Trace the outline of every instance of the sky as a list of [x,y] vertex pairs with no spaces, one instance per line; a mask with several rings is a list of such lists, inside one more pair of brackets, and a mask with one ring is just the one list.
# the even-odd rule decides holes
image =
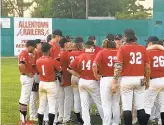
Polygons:
[[141,1],[138,0],[140,4],[142,4],[145,8],[149,8],[149,7],[153,8],[153,0],[149,0]]

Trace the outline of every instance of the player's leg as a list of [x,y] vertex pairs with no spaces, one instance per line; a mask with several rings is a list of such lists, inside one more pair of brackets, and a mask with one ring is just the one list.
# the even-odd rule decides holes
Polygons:
[[25,123],[27,119],[26,117],[27,115],[27,105],[29,102],[31,92],[34,79],[29,77],[25,75],[21,75],[20,79],[22,86],[21,90],[21,94],[19,102],[20,112],[20,121],[21,119],[22,123]]
[[96,105],[97,108],[100,114],[101,119],[103,120],[104,115],[103,112],[101,100],[100,93],[100,88],[98,84],[100,84],[98,82],[94,80],[90,80],[90,84],[88,86],[89,90],[88,88],[89,91],[88,91],[91,96],[91,97]]
[[[161,117],[162,125],[164,125],[164,84],[162,88],[162,89],[159,94],[158,96],[159,100],[160,109],[160,113]],[[164,83],[164,82],[163,81],[163,83]]]
[[124,119],[125,125],[132,125],[132,108],[133,92],[133,84],[132,81],[134,80],[128,77],[123,77],[121,81],[121,94],[122,106]]
[[87,89],[89,84],[90,84],[88,80],[80,79],[79,82],[79,89],[81,102],[82,114],[82,118],[84,122],[84,124],[82,125],[91,125],[90,120],[89,105],[89,94]]
[[64,115],[63,122],[65,123],[69,121],[70,121],[71,113],[73,105],[73,91],[71,86],[66,86],[68,87],[64,87],[65,98],[64,99]]
[[57,102],[56,108],[57,110],[55,111],[59,113],[58,119],[58,122],[61,123],[63,122],[64,114],[64,88],[60,86],[60,85],[59,81],[57,84],[58,85],[58,89]]
[[39,95],[38,91],[39,87],[39,75],[36,73],[34,76],[34,83],[32,89],[32,91],[30,97],[29,110],[30,116],[30,120],[36,120],[37,118],[38,103]]
[[[112,106],[113,120],[113,124],[111,125],[119,125],[120,121],[120,108],[117,107],[119,107],[120,99],[120,91],[118,88],[118,90],[112,97]],[[111,82],[112,84],[112,81]]]
[[104,114],[103,123],[103,125],[109,125],[111,124],[112,114],[112,94],[110,90],[111,88],[111,79],[108,79],[108,77],[103,77],[102,79],[101,77],[100,84],[100,91],[102,106]]
[[81,108],[80,96],[78,86],[79,78],[73,75],[72,74],[71,80],[72,88],[73,88],[74,102],[74,111],[77,118],[77,121],[81,123],[82,125],[83,123],[83,121],[80,114]]
[[148,90],[145,91],[144,103],[144,107],[146,115],[145,121],[146,119],[146,124],[147,124],[150,117],[151,111],[154,104],[156,98],[158,94],[158,92],[159,92],[157,87],[155,87],[156,85],[156,79],[155,81],[153,80],[150,81],[150,86]]
[[162,122],[160,114],[160,109],[159,98],[159,94],[156,98],[156,99],[154,104],[156,108],[155,112],[155,116],[158,120],[158,125],[162,125]]
[[44,123],[48,123],[48,114],[49,110],[48,101],[46,99],[46,105],[45,103],[46,107],[44,111],[44,119],[43,117]]
[[136,109],[134,105],[134,101],[133,100],[132,109],[132,124],[136,124],[138,120],[137,117],[137,113]]
[[136,85],[134,91],[134,104],[137,111],[137,115],[138,121],[140,125],[145,125],[145,117],[144,102],[145,88],[145,86],[141,86],[140,79],[139,77],[137,80],[136,78]]
[[45,85],[49,83],[41,82],[40,81],[39,88],[39,102],[38,117],[38,124],[41,125],[43,124],[43,120],[44,114],[47,104],[47,92],[45,90],[45,86],[46,86],[48,85]]
[[56,82],[50,82],[49,85],[46,86],[47,93],[47,97],[49,109],[49,115],[48,113],[49,122],[48,120],[49,125],[53,125],[55,117],[55,111],[57,99],[57,94],[58,90],[57,92],[57,86]]

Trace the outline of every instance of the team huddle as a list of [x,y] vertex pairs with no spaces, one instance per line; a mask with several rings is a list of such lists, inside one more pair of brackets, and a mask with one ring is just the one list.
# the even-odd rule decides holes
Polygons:
[[[30,125],[33,121],[37,120],[39,125],[50,125],[57,124],[55,125],[65,124],[74,122],[71,117],[72,109],[76,117],[76,125],[91,125],[91,121],[90,116],[93,104],[95,104],[97,112],[100,116],[102,121],[102,125],[120,125],[122,117],[125,125],[130,125],[134,124],[138,121],[138,125],[148,125],[149,118],[151,121],[158,119],[158,125],[164,125],[164,40],[160,40],[155,36],[150,36],[146,42],[146,47],[137,44],[137,37],[135,33],[131,28],[124,31],[124,37],[118,34],[116,35],[108,34],[103,42],[101,47],[96,46],[96,37],[91,35],[85,43],[82,37],[76,37],[73,43],[71,37],[62,37],[62,31],[58,30],[54,30],[47,38],[47,43],[42,43],[40,39],[32,40],[28,40],[26,44],[26,49],[22,51],[18,57],[18,63],[21,76],[20,77],[21,85],[22,85],[19,103],[20,111],[20,125]],[[27,106],[29,103],[29,110],[30,120],[27,120]]]

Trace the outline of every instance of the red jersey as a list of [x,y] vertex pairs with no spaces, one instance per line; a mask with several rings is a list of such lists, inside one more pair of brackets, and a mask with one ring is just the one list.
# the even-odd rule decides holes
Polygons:
[[95,59],[94,62],[95,63],[98,65],[100,73],[102,76],[113,76],[114,72],[114,65],[116,58],[117,50],[115,49],[104,49],[102,50],[97,54]]
[[150,61],[148,55],[148,54],[145,47],[137,44],[135,43],[130,43],[128,44],[127,44],[123,46],[118,50],[117,55],[117,61],[123,63],[123,68],[121,74],[121,76],[144,76],[144,71],[145,65],[146,63],[150,63]]
[[98,46],[95,46],[95,50],[94,53],[97,54],[100,50],[101,52],[102,48]]
[[157,78],[164,77],[164,51],[160,50],[149,50],[148,53],[150,60],[151,64],[150,62],[151,68],[151,78]]
[[49,43],[49,44],[53,46],[51,47],[50,52],[50,56],[53,58],[58,58],[60,53],[60,48],[58,44],[52,39]]
[[[96,55],[101,49],[102,51],[102,48],[98,46],[95,46],[95,49],[93,53]],[[83,49],[83,52],[85,52],[85,49]]]
[[67,70],[67,69],[69,66],[69,56],[68,58],[69,52],[67,51],[61,51],[60,54],[60,62],[62,70],[62,75],[63,85],[66,86],[71,86],[71,75]]
[[84,52],[81,51],[79,50],[74,50],[70,52],[68,58],[69,56],[69,64],[71,64],[75,59],[77,57]]
[[38,73],[36,66],[36,60],[40,58],[41,56],[42,58],[42,51],[40,49],[40,51],[36,49],[34,53],[34,55],[33,59],[34,57],[33,62],[34,60],[33,65],[34,65],[33,70],[34,73]]
[[60,71],[61,70],[60,63],[51,57],[49,56],[43,56],[37,60],[36,63],[37,69],[40,74],[40,81],[47,82],[51,82],[55,81],[56,77],[55,79],[55,73],[56,71]]
[[[18,65],[20,62],[24,62],[25,64],[25,69],[26,73],[33,73],[32,63],[33,65],[32,56],[30,54],[30,52],[29,54],[27,50],[24,50],[19,54],[18,59]],[[19,70],[21,74],[24,73],[24,71],[23,73],[19,67]]]
[[95,56],[95,54],[93,53],[86,52],[84,53],[83,53],[76,58],[70,65],[70,68],[77,72],[78,74],[79,72],[80,77],[84,79],[91,80],[96,80],[96,78],[95,78],[93,73],[92,66]]

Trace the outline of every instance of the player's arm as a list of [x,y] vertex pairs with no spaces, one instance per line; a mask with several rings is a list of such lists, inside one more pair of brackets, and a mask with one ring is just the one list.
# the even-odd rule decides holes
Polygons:
[[76,71],[78,71],[78,56],[69,66],[67,69],[67,71],[71,74],[76,76],[80,78],[80,74]]
[[145,66],[145,74],[146,86],[145,84],[147,90],[148,87],[149,88],[150,75],[151,73],[150,63],[146,63]]
[[100,76],[101,77],[98,73],[98,67],[97,63],[93,63],[92,68],[94,75],[97,80],[100,80]]
[[161,45],[159,45],[155,44],[157,45],[152,45],[148,47],[147,46],[147,50],[157,49],[160,50],[164,50],[164,47]]
[[122,73],[123,63],[123,52],[121,48],[120,48],[117,53],[117,60],[114,66],[114,77],[113,75],[114,79],[113,78],[112,92],[115,93],[116,92],[116,88],[118,83],[118,81],[120,77],[121,71]]
[[150,72],[151,74],[150,60],[148,54],[147,50],[146,52],[145,50],[145,55],[144,59],[145,65],[145,74],[146,86],[145,84],[147,90],[148,87],[149,88]]
[[96,79],[99,80],[100,80],[100,76],[101,77],[98,73],[99,69],[99,65],[103,63],[101,62],[102,60],[102,52],[100,52],[102,51],[98,52],[98,54],[97,54],[95,59],[94,60],[92,67],[93,72]]
[[60,62],[55,59],[54,60],[54,67],[56,71],[61,72],[62,71],[61,67]]
[[25,66],[26,62],[27,61],[21,60],[19,62],[19,68],[23,75],[24,74],[28,76],[28,77],[32,77],[34,75],[31,73],[27,73],[26,68],[26,64]]
[[67,70],[70,74],[77,76],[79,79],[80,77],[80,75],[75,71],[70,68],[72,67],[68,67]]

